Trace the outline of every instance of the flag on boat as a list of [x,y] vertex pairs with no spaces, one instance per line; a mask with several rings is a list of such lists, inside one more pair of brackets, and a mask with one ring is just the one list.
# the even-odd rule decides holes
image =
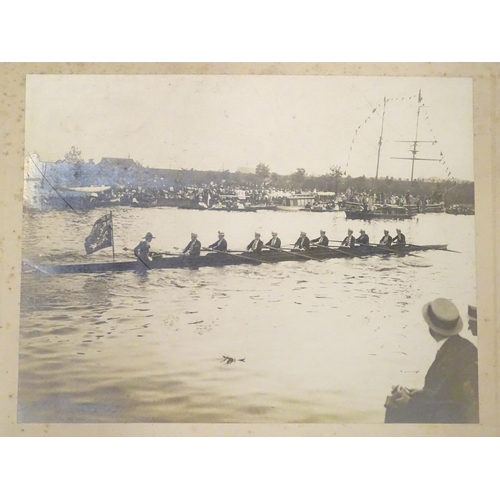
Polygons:
[[112,216],[110,213],[99,218],[94,224],[91,233],[85,240],[84,246],[87,254],[91,254],[104,248],[111,247],[113,238],[112,231],[113,231],[112,224]]

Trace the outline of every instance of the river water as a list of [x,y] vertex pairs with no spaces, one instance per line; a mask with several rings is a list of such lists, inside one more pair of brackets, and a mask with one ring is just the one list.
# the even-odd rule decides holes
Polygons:
[[[235,213],[186,211],[173,208],[119,208],[113,211],[117,260],[130,260],[132,249],[149,230],[154,234],[153,249],[174,251],[188,243],[191,231],[197,231],[203,245],[215,242],[218,230],[224,230],[231,250],[244,249],[258,229],[266,241],[276,229],[284,245],[294,242],[302,229],[315,238],[323,228],[331,239],[342,239],[350,226],[356,233],[364,227],[374,243],[387,227],[393,235],[399,226],[410,242],[417,244],[449,243],[449,248],[461,252],[430,251],[404,257],[395,256],[296,262],[175,270],[153,270],[144,275],[131,272],[98,274],[46,275],[22,274],[18,422],[107,423],[123,422],[274,423],[383,423],[385,398],[394,383],[421,388],[426,371],[434,359],[436,347],[420,314],[424,303],[438,297],[452,298],[466,321],[467,304],[475,304],[474,217],[427,213],[408,221],[347,221],[343,213],[280,212]],[[111,248],[86,257],[82,244],[94,221],[107,211],[97,210],[86,212],[57,211],[24,214],[23,259],[41,263],[99,262],[112,260]],[[476,343],[465,327],[462,335]],[[224,364],[223,356],[234,358],[235,362]]]

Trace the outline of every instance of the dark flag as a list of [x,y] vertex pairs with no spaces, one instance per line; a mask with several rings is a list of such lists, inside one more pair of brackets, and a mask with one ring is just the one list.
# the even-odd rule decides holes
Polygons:
[[101,216],[94,224],[91,233],[85,240],[84,246],[87,254],[90,254],[105,248],[112,246],[112,218],[111,214]]

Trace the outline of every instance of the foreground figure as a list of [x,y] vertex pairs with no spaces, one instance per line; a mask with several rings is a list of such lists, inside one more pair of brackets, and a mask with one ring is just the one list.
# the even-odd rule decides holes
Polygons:
[[426,375],[424,389],[418,390],[395,386],[386,401],[386,423],[479,423],[478,398],[478,358],[476,346],[459,335],[463,327],[463,322],[455,305],[450,300],[439,298],[425,305],[422,313],[424,319],[429,326],[429,332],[438,344],[438,351],[435,359]]
[[468,328],[471,332],[473,336],[477,336],[477,307],[469,305],[468,308]]

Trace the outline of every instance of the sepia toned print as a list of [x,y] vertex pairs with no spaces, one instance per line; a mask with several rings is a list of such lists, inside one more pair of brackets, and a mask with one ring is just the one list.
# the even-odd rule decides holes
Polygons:
[[26,141],[18,410],[18,422],[79,423],[478,423],[477,337],[462,326],[476,304],[472,90],[471,79],[266,76],[32,76],[27,79]]

